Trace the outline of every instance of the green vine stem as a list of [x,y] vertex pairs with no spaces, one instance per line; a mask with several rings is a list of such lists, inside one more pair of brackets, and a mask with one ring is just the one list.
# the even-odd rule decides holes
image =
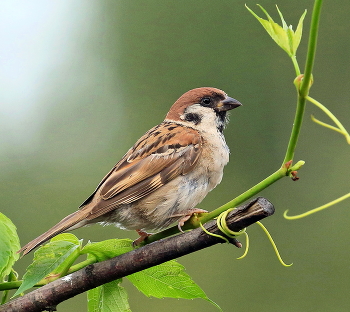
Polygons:
[[306,100],[306,96],[308,95],[311,83],[313,66],[315,57],[317,40],[321,8],[323,0],[315,0],[312,16],[310,31],[308,47],[307,58],[303,77],[298,94],[297,107],[292,130],[289,142],[283,163],[285,163],[293,159],[300,132],[305,109]]
[[311,79],[314,62],[316,51],[319,24],[321,9],[323,0],[315,0],[311,21],[309,38],[308,47],[307,57],[305,66],[304,77],[300,90],[300,95],[303,97],[307,96],[309,92],[309,87]]
[[[212,219],[219,216],[223,212],[228,209],[235,207],[241,204],[255,195],[280,179],[286,176],[288,170],[287,166],[282,166],[281,168],[260,182],[237,197],[225,204],[211,212],[206,214],[202,214],[199,219],[203,223],[207,222]],[[192,225],[197,226],[196,220],[193,220]]]

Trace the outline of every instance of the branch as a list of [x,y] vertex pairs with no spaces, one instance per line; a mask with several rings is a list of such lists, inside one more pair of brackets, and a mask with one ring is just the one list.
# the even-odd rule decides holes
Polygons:
[[[0,312],[4,311],[9,312],[32,312],[49,310],[55,312],[56,305],[63,301],[75,296],[88,290],[139,271],[205,248],[220,243],[224,243],[222,239],[206,234],[200,227],[191,231],[172,237],[158,241],[111,259],[90,265],[76,272],[54,281],[44,286],[6,304],[0,306]],[[237,208],[230,213],[227,218],[227,224],[230,229],[237,232],[250,225],[266,217],[271,216],[274,212],[274,207],[269,201],[260,197],[247,204]],[[205,224],[205,228],[210,232],[223,235],[217,227],[215,220]],[[237,241],[231,239],[232,244],[237,244]]]

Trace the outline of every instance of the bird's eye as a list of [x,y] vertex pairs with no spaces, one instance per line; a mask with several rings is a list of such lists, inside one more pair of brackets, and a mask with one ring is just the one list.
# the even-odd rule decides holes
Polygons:
[[209,106],[211,103],[211,99],[208,97],[204,97],[206,98],[203,98],[201,102],[203,106]]

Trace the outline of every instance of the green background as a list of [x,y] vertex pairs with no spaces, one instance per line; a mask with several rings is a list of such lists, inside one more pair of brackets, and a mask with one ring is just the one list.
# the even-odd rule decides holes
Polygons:
[[[287,54],[276,45],[244,6],[244,2],[262,16],[255,1],[140,1],[77,1],[5,1],[0,4],[1,47],[0,150],[1,193],[0,210],[16,224],[22,245],[40,234],[72,212],[88,197],[100,180],[138,138],[151,127],[161,122],[172,103],[187,90],[202,86],[212,86],[222,89],[243,103],[243,107],[233,111],[225,135],[231,150],[231,157],[222,182],[198,207],[209,210],[223,204],[255,184],[278,168],[282,161],[292,125],[296,99],[293,83],[294,71]],[[279,264],[266,237],[257,225],[248,229],[251,240],[250,252],[244,260],[235,260],[243,251],[224,244],[178,259],[206,293],[226,311],[349,311],[350,261],[348,248],[350,239],[349,200],[320,213],[298,221],[286,221],[281,215],[288,208],[291,214],[300,213],[328,202],[349,192],[349,147],[341,135],[321,127],[309,120],[311,114],[327,122],[327,117],[312,104],[308,104],[295,160],[303,159],[307,163],[299,173],[299,182],[283,179],[260,194],[273,202],[276,208],[276,214],[263,222],[271,232],[285,261],[294,265],[286,269]],[[311,95],[327,106],[350,130],[349,27],[350,1],[324,1],[321,19],[319,40]],[[214,306],[202,300],[147,299],[125,281],[133,311],[217,311]],[[304,27],[304,35],[298,53],[300,64],[303,68],[313,1],[264,0],[259,2],[279,22],[274,3],[278,4],[288,24],[296,25],[304,9],[308,9]],[[136,238],[136,233],[97,225],[74,231],[78,237],[94,241],[112,238]],[[60,311],[86,311],[85,293],[57,306]],[[32,258],[32,253],[18,262],[16,268],[22,274]]]

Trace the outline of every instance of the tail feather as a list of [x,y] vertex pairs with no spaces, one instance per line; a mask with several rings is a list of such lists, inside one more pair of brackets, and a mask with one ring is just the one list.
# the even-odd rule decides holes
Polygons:
[[[64,232],[72,227],[77,225],[81,221],[87,218],[88,213],[82,209],[67,216],[54,226],[50,229],[33,240],[21,248],[17,253],[23,253],[22,257],[38,246],[58,234]],[[75,229],[85,225],[85,223],[81,223],[83,224],[73,228]]]

